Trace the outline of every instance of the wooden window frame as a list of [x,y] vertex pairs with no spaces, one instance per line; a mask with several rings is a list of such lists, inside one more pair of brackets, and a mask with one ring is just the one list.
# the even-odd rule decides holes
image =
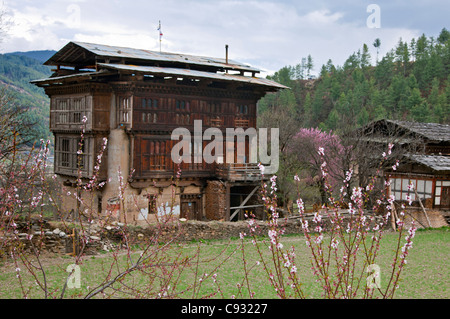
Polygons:
[[55,160],[54,169],[55,173],[73,176],[77,176],[80,169],[82,177],[87,177],[90,171],[92,158],[93,157],[90,151],[93,142],[94,142],[93,138],[85,136],[82,144],[80,146],[81,136],[65,135],[55,137]]

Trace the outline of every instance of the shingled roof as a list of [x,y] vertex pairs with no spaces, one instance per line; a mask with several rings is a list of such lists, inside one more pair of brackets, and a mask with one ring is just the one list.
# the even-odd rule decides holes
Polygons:
[[430,168],[435,171],[442,172],[447,171],[445,172],[450,172],[450,158],[449,156],[427,155],[415,154],[411,154],[406,156],[414,162],[421,164]]
[[428,123],[412,122],[404,121],[384,120],[384,121],[392,123],[412,132],[413,133],[419,135],[424,138],[431,141],[440,142],[450,141],[450,125],[445,124],[433,123]]

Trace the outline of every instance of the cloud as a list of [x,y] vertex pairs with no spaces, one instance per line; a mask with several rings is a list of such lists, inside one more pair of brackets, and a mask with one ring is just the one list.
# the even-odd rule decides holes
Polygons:
[[[375,50],[371,45],[376,37],[381,39],[380,57],[396,45],[400,37],[407,41],[425,31],[422,25],[414,24],[414,15],[421,16],[423,12],[416,12],[410,3],[395,4],[381,2],[381,29],[371,29],[366,25],[368,0],[357,2],[352,1],[242,0],[168,0],[132,1],[104,0],[49,0],[45,1],[9,0],[5,6],[15,25],[10,28],[8,38],[0,45],[3,52],[22,50],[58,49],[71,40],[158,50],[160,45],[157,28],[158,23],[161,19],[163,33],[162,50],[166,51],[219,57],[225,55],[225,44],[229,45],[230,58],[264,69],[270,74],[285,66],[299,63],[310,53],[314,60],[316,73],[330,59],[337,65],[342,65],[348,57],[367,43],[375,56]],[[428,14],[441,18],[436,24],[447,22],[439,8],[430,7]],[[415,0],[417,7],[423,9],[423,1]],[[399,12],[406,7],[406,13]],[[396,15],[404,18],[395,19]]]

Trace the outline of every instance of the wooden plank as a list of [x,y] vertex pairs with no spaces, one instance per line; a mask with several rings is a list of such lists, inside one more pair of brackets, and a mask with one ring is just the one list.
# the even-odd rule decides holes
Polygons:
[[261,204],[259,205],[250,205],[244,206],[230,207],[230,209],[238,209],[249,208],[262,207],[265,205]]
[[415,194],[424,213],[426,217],[429,227],[432,227],[425,208],[424,207],[420,198],[416,189],[414,187]]
[[[256,191],[259,187],[259,185],[255,187],[252,191],[244,200],[241,204],[240,206],[244,206],[249,199],[254,195]],[[231,215],[230,220],[230,221],[234,218],[236,214],[238,214],[241,208],[239,208]]]

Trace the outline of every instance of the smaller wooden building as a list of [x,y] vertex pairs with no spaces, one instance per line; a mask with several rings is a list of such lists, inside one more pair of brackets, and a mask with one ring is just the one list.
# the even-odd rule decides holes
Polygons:
[[[426,208],[444,210],[450,210],[450,125],[433,123],[424,123],[387,120],[381,120],[367,125],[370,127],[372,141],[385,144],[386,149],[389,142],[395,144],[399,157],[392,160],[399,161],[394,170],[393,165],[384,170],[384,174],[390,178],[390,194],[395,195],[396,200],[405,201],[409,195],[414,202],[420,199]],[[413,190],[410,185],[414,186]]]

